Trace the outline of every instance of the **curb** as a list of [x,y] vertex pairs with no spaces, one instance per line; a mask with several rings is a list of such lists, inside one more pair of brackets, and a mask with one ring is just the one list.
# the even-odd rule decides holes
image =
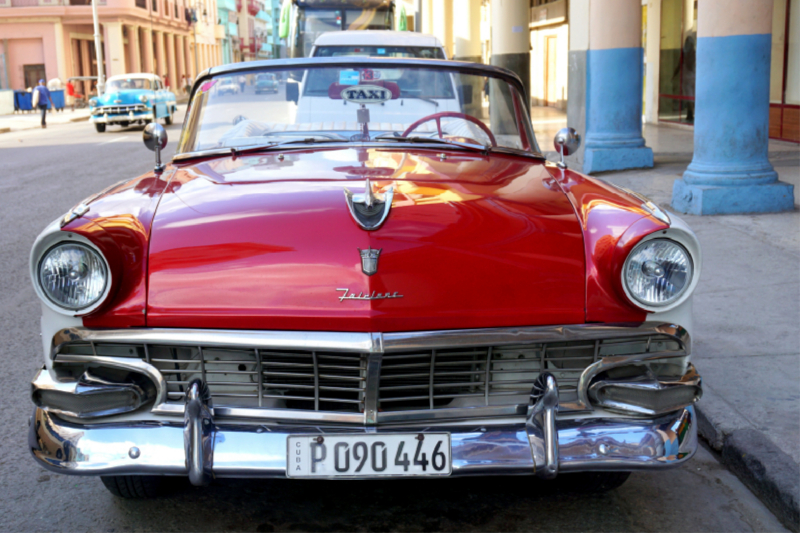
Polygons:
[[75,122],[88,121],[90,118],[90,116],[86,115],[88,116],[74,117],[69,119],[69,122]]
[[11,131],[11,128],[7,127],[3,127],[5,128],[0,128],[0,134],[5,133],[7,133]]
[[721,453],[721,461],[732,472],[765,504],[789,530],[800,533],[800,466],[787,454],[779,448],[760,431],[748,428],[736,429],[727,432],[698,404],[698,432],[713,448]]

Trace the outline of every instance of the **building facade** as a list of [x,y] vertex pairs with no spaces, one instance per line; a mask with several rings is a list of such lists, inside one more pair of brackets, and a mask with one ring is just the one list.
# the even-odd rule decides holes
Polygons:
[[[177,88],[182,77],[194,78],[200,70],[222,63],[220,44],[225,30],[216,24],[216,0],[97,0],[105,76],[137,72],[155,73],[169,80],[171,88]],[[72,77],[97,75],[97,56],[95,52],[92,10],[89,0],[0,0],[0,52],[4,68],[0,73],[0,83],[3,89],[21,90],[34,86],[39,79],[59,78],[63,82]],[[76,87],[78,91],[88,95],[92,89],[88,83]]]

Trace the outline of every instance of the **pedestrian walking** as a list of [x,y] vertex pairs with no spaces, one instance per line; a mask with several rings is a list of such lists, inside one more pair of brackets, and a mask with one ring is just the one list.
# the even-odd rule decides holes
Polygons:
[[45,80],[40,78],[38,86],[34,88],[32,96],[32,102],[33,106],[41,110],[41,127],[46,129],[46,114],[48,107],[48,102],[54,106],[50,92],[45,85]]
[[74,85],[72,81],[68,80],[66,86],[66,91],[68,96],[70,100],[72,111],[74,112],[75,108],[76,100],[84,98],[82,94],[76,92]]
[[170,85],[169,78],[166,74],[164,77],[164,87],[168,90],[170,89]]
[[181,75],[181,81],[180,90],[182,90],[184,94],[188,94],[187,87],[187,80],[185,75]]
[[241,75],[238,77],[238,81],[241,89],[241,92],[244,92],[246,80],[245,76]]

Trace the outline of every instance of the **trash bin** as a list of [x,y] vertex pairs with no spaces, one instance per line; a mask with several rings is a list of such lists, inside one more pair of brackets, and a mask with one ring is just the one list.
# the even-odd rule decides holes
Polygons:
[[15,91],[14,95],[15,107],[15,111],[32,111],[32,94],[25,91]]
[[64,90],[54,90],[50,91],[53,104],[54,105],[49,107],[55,107],[56,110],[63,110],[65,106],[65,99]]

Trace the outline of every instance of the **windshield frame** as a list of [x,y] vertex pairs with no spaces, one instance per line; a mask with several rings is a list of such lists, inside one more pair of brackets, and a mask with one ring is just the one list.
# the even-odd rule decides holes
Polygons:
[[[296,70],[312,68],[408,68],[430,68],[483,77],[489,76],[503,80],[516,89],[523,102],[530,101],[521,80],[515,72],[499,67],[476,63],[437,59],[405,58],[379,58],[359,56],[294,58],[233,63],[207,69],[199,74],[190,92],[186,115],[179,139],[183,140],[187,133],[187,128],[193,127],[193,122],[190,118],[192,105],[198,90],[204,83],[218,77],[248,74],[270,73],[276,71]],[[491,152],[507,153],[540,159],[546,158],[536,139],[535,132],[531,123],[527,105],[522,105],[514,98],[515,110],[518,110],[521,119],[520,134],[527,136],[529,150],[500,146],[491,149]],[[343,141],[339,143],[325,143],[324,148],[363,146],[390,148],[407,147],[417,149],[426,147],[422,142],[397,143],[387,146],[387,142],[371,141]],[[177,153],[171,158],[174,162],[201,157],[219,155],[233,152],[228,147]],[[312,143],[300,143],[281,149],[306,149],[315,145]],[[269,145],[259,147],[240,151],[269,150]],[[431,148],[440,150],[444,148],[441,143],[430,143]],[[455,150],[465,150],[465,147],[454,144],[449,146]]]

